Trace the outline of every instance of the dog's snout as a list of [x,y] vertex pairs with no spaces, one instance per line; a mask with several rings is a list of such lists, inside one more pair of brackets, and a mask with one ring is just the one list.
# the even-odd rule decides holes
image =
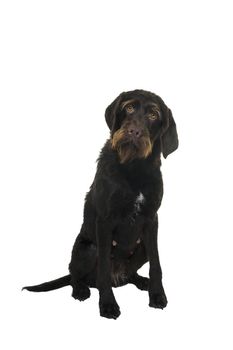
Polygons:
[[142,134],[142,128],[135,126],[130,126],[128,129],[128,134],[130,134],[132,136],[137,138],[141,136]]

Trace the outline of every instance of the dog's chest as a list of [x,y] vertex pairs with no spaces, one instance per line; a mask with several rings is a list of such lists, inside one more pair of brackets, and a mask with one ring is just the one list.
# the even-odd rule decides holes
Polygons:
[[145,205],[145,198],[141,191],[138,196],[136,198],[134,204],[134,210],[133,215],[136,216],[140,214],[142,209],[143,205]]
[[114,239],[122,248],[126,248],[129,246],[134,245],[137,240],[141,237],[141,233],[144,220],[143,217],[142,209],[146,202],[145,196],[140,192],[136,195],[136,196],[133,201],[132,211],[128,213],[128,215],[121,220],[118,224],[114,233]]
[[128,220],[129,220],[128,223],[130,224],[134,224],[137,220],[142,215],[144,206],[146,205],[146,199],[142,192],[140,192],[133,198],[131,210],[129,211]]

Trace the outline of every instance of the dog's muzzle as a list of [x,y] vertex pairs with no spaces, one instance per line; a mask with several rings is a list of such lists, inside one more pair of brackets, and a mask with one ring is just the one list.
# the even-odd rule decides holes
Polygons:
[[147,158],[152,151],[152,143],[148,134],[141,128],[137,126],[130,126],[126,127],[123,127],[117,130],[113,135],[111,139],[111,144],[113,149],[115,149],[118,153],[119,158],[121,163],[125,163],[133,160],[139,158]]

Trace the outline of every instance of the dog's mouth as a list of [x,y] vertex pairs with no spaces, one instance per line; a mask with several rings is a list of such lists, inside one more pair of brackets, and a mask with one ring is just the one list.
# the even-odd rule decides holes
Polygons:
[[148,157],[151,153],[152,151],[152,143],[150,139],[149,135],[145,134],[141,135],[140,137],[136,138],[129,136],[127,132],[124,128],[120,128],[120,129],[116,131],[113,135],[111,139],[111,144],[112,148],[116,150],[118,153],[119,159],[122,164],[133,160],[139,158],[144,159]]

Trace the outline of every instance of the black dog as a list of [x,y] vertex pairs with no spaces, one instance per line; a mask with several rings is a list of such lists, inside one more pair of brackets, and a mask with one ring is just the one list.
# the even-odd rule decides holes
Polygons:
[[[161,164],[160,157],[162,152],[165,158],[178,147],[178,140],[176,126],[171,112],[160,97],[150,92],[142,90],[136,90],[122,93],[106,108],[105,116],[107,124],[111,131],[111,137],[105,144],[99,156],[97,170],[94,180],[86,197],[84,209],[84,220],[79,234],[75,242],[69,267],[70,274],[56,280],[39,285],[24,288],[30,291],[41,292],[60,288],[67,285],[71,285],[73,289],[72,295],[75,299],[84,300],[90,296],[90,287],[97,287],[99,291],[99,299],[100,315],[109,318],[117,318],[120,314],[120,310],[113,293],[112,288],[130,283],[135,284],[140,290],[149,290],[149,306],[163,309],[167,305],[167,300],[162,283],[162,273],[160,265],[157,244],[158,217],[157,212],[160,206],[163,194],[163,184],[160,168]],[[148,261],[150,265],[149,274],[150,279],[137,275],[137,270]]]

